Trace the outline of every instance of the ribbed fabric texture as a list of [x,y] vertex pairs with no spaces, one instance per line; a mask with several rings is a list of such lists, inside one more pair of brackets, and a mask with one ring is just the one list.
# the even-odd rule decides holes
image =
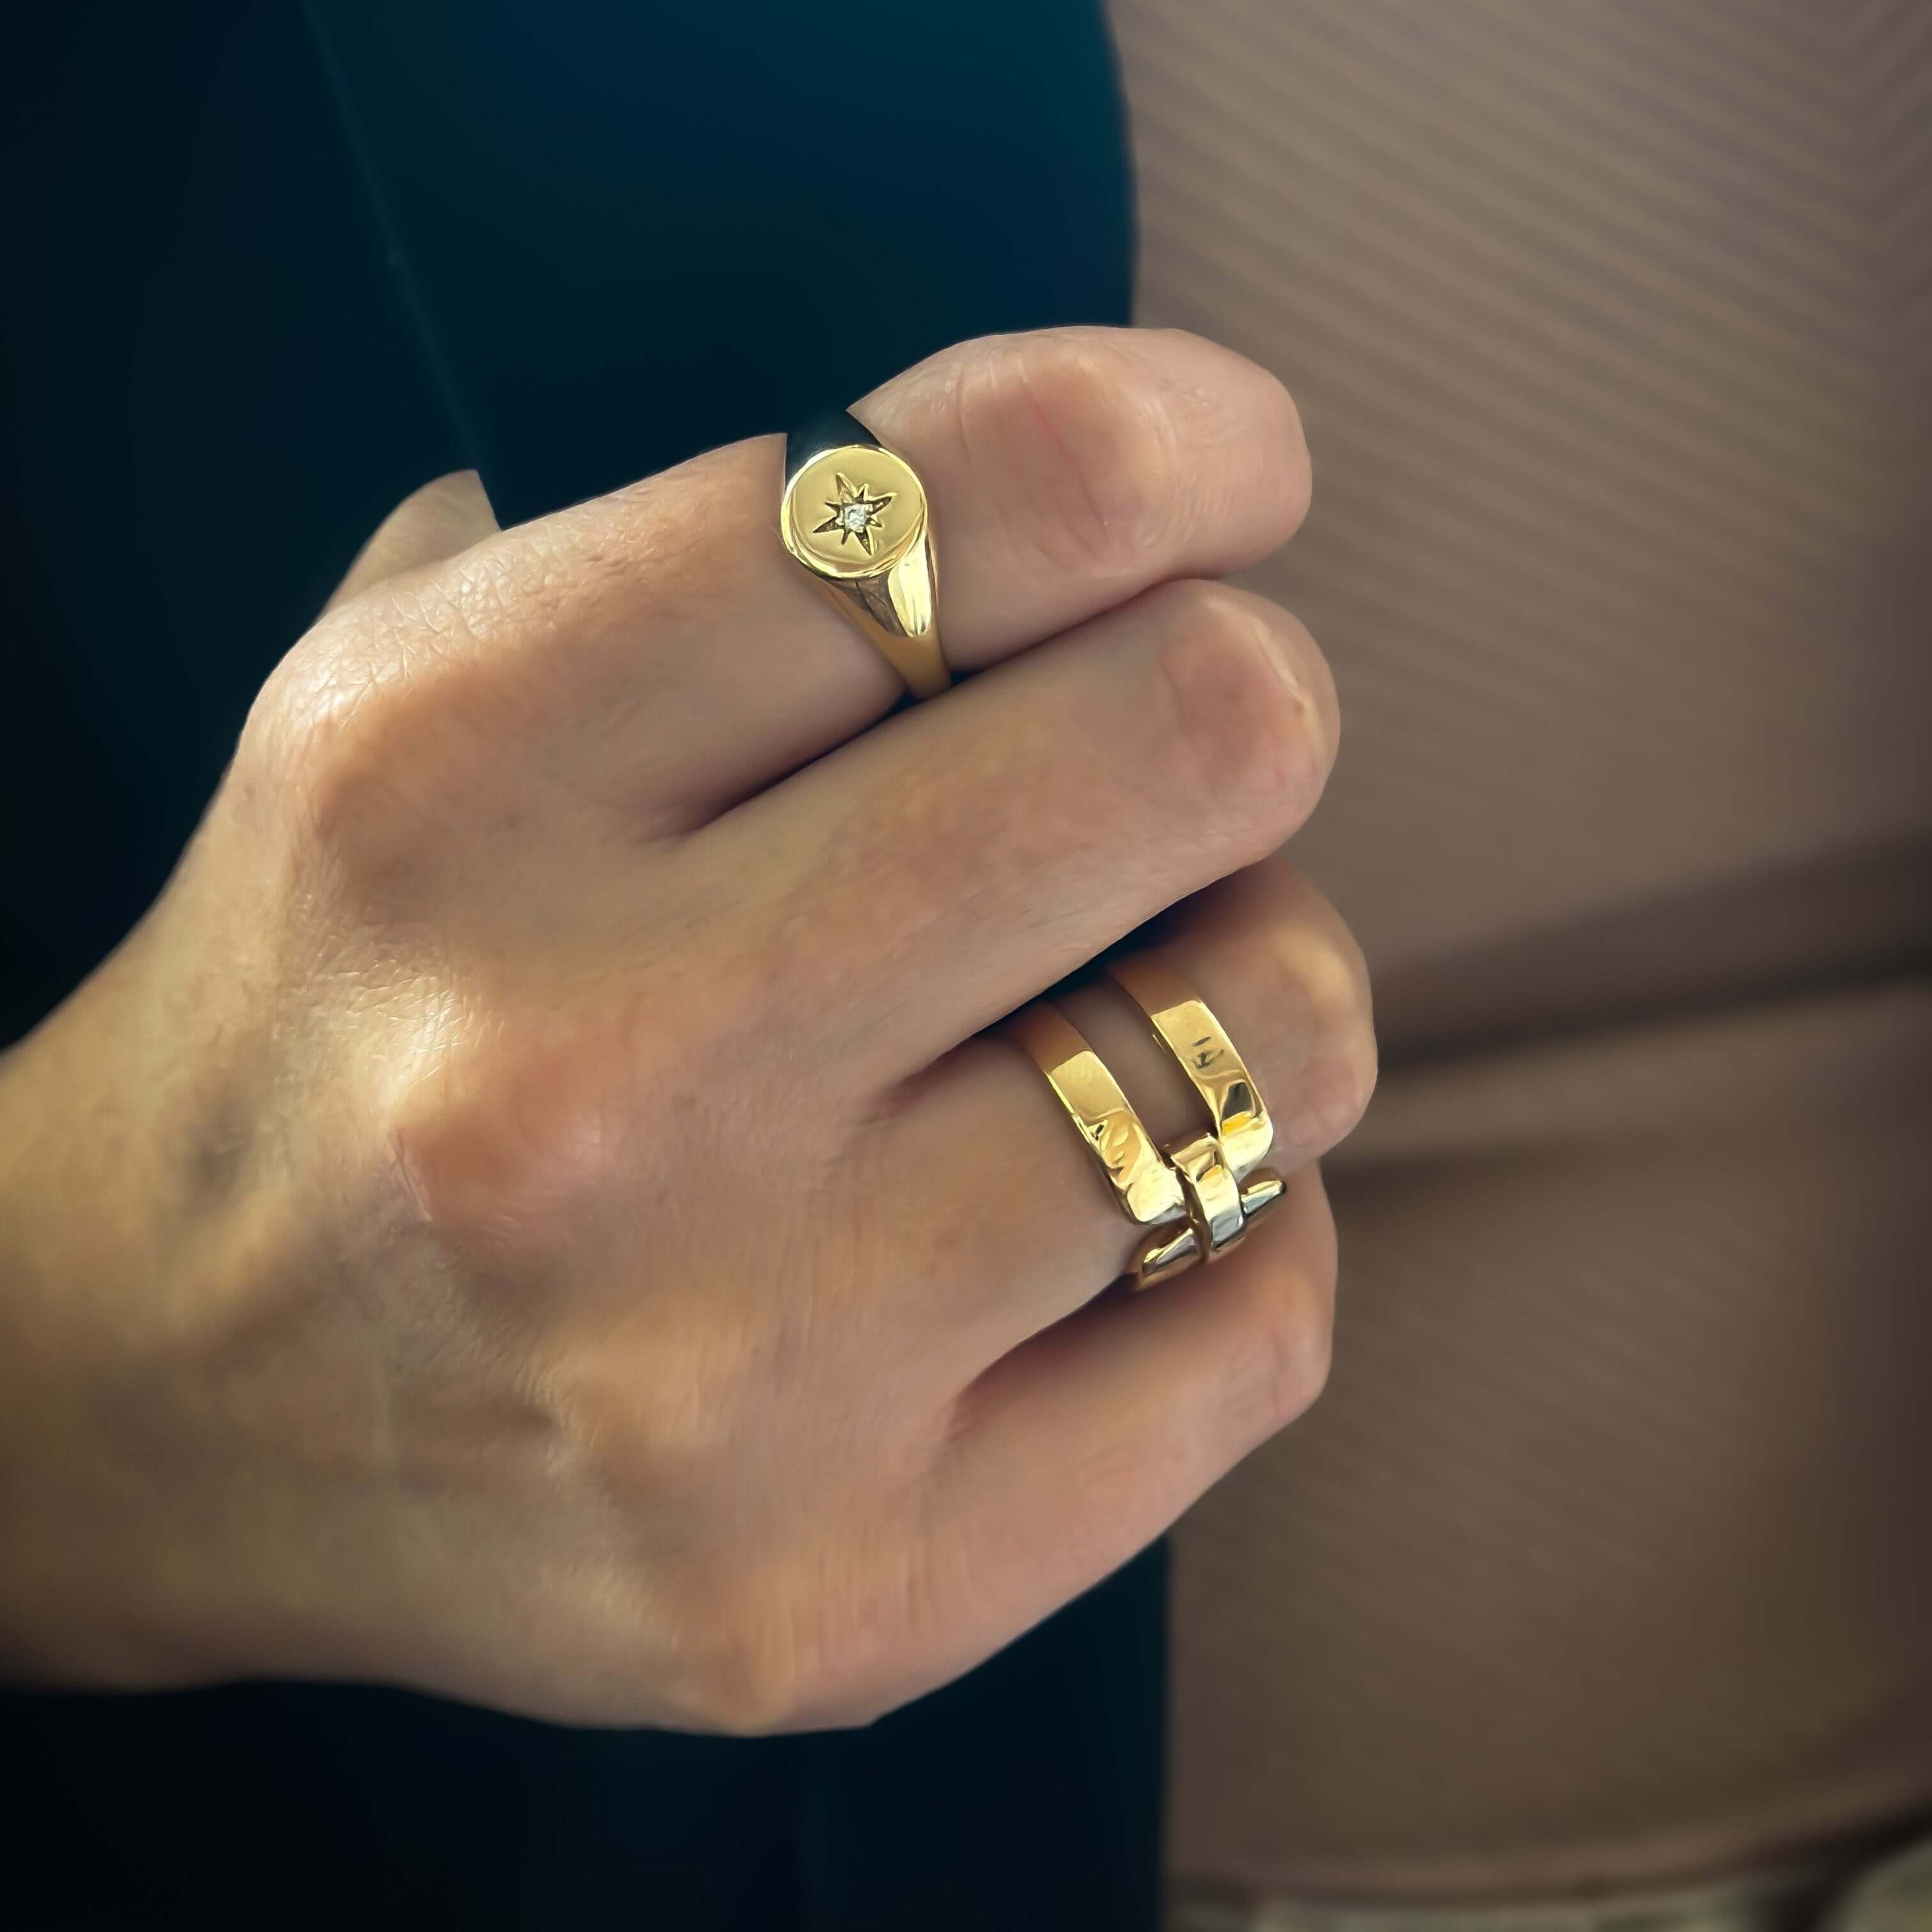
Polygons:
[[1177,1537],[1171,1861],[1178,1887],[1221,1897],[1480,1898],[1692,1879],[1900,1826],[1932,1804],[1932,10],[1910,1],[1114,0],[1141,176],[1143,319],[1216,336],[1280,373],[1301,404],[1316,462],[1316,507],[1306,532],[1252,580],[1306,618],[1336,667],[1346,742],[1331,794],[1294,851],[1354,924],[1378,975],[1385,1080],[1364,1130],[1330,1166],[1344,1252],[1337,1367],[1322,1403],[1206,1498]]

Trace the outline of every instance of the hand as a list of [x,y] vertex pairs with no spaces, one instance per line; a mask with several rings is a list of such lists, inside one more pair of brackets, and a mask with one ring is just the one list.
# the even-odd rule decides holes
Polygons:
[[[943,624],[961,688],[881,724],[898,691],[884,664],[802,581],[774,536],[779,446],[760,439],[466,548],[397,543],[290,652],[255,703],[230,770],[163,898],[94,977],[0,1066],[0,1640],[14,1670],[56,1681],[147,1686],[259,1674],[382,1679],[562,1720],[760,1730],[860,1720],[960,1672],[1120,1564],[1318,1390],[1327,1364],[1334,1250],[1313,1158],[1354,1124],[1372,1081],[1372,1049],[1360,958],[1332,910],[1273,853],[1316,803],[1337,740],[1332,683],[1306,632],[1279,608],[1204,579],[1253,562],[1292,534],[1310,484],[1294,408],[1270,376],[1180,334],[1070,331],[970,344],[910,371],[855,411],[927,480],[941,550]],[[1101,1296],[1133,1244],[1037,1070],[988,1025],[1168,907],[1154,940],[1219,1011],[1273,1103],[1290,1196],[1235,1256],[1142,1297]],[[1076,1016],[1162,1138],[1196,1125],[1192,1100],[1116,993],[1078,994]]]

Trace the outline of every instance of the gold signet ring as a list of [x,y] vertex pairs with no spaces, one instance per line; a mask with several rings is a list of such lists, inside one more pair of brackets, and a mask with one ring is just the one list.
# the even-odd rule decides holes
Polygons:
[[885,448],[854,417],[838,412],[788,433],[778,525],[787,550],[900,676],[915,699],[928,698],[947,688],[951,676],[940,647],[936,616],[937,566],[926,494],[915,472],[902,458]]

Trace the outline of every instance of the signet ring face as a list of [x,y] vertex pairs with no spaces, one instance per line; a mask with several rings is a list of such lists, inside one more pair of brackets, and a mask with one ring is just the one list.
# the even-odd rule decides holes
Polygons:
[[946,689],[952,680],[940,644],[936,614],[937,566],[926,494],[914,470],[902,458],[879,445],[856,419],[842,413],[788,434],[785,478],[779,512],[780,534],[790,554],[901,676],[914,698],[928,698]]

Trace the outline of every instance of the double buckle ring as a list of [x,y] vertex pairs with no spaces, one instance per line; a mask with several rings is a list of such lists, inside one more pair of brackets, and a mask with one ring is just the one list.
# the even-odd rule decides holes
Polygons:
[[1273,1142],[1274,1126],[1251,1076],[1216,1018],[1177,972],[1156,958],[1142,954],[1109,965],[1108,974],[1147,1017],[1156,1040],[1185,1073],[1208,1115],[1206,1130],[1158,1148],[1110,1070],[1066,1016],[1049,1002],[1035,1002],[1007,1021],[1005,1030],[1036,1064],[1106,1178],[1113,1198],[1132,1222],[1148,1230],[1125,1271],[1135,1289],[1153,1287],[1199,1261],[1216,1261],[1240,1244],[1250,1222],[1281,1198],[1286,1184],[1279,1173],[1261,1166]]
[[[1280,1200],[1286,1185],[1279,1174],[1260,1166],[1273,1142],[1273,1125],[1250,1075],[1215,1016],[1176,972],[1159,959],[1141,954],[1108,966],[1110,976],[1146,1015],[1157,1041],[1180,1066],[1206,1109],[1206,1130],[1159,1148],[1111,1072],[1065,1016],[1048,1002],[1038,1001],[1010,1018],[1005,1029],[1040,1066],[1129,1220],[1148,1231],[1126,1270],[1135,1288],[1149,1288],[1198,1261],[1214,1262],[1240,1244],[1250,1222]],[[788,552],[898,674],[914,699],[936,696],[951,682],[936,622],[937,566],[926,494],[915,471],[848,413],[824,416],[788,433],[778,526]]]

